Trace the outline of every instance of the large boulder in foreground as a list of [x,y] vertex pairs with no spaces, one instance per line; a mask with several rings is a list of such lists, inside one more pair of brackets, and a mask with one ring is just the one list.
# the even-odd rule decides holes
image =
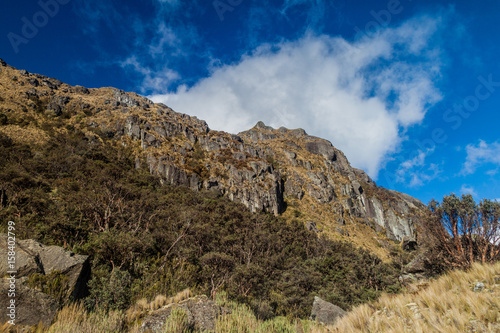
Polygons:
[[[60,307],[70,301],[81,299],[87,295],[87,283],[90,276],[90,264],[88,256],[76,254],[57,246],[46,246],[34,240],[22,240],[16,239],[15,246],[15,268],[9,267],[7,260],[0,260],[0,276],[4,279],[0,280],[0,307],[6,308],[11,300],[7,294],[14,279],[10,280],[4,277],[15,277],[15,283],[16,325],[24,325],[29,326],[37,324],[41,321],[47,325],[51,322]],[[7,258],[9,250],[7,246],[8,235],[0,233],[0,258]],[[9,271],[17,272],[10,275]]]
[[170,317],[174,309],[181,309],[187,314],[187,326],[192,329],[199,330],[205,332],[214,332],[216,321],[219,315],[227,313],[228,311],[207,298],[206,296],[196,296],[177,303],[170,304],[152,312],[143,319],[139,332],[165,332],[165,323]]
[[317,321],[326,325],[330,325],[334,324],[337,320],[347,314],[347,312],[335,305],[331,303],[327,302],[316,296],[314,299],[314,301],[310,317],[311,320]]
[[[31,326],[36,325],[40,322],[48,326],[54,318],[60,306],[60,304],[52,297],[40,291],[28,287],[21,283],[19,279],[16,282],[16,292],[15,303],[16,307],[15,312],[15,321],[16,326],[20,325]],[[10,304],[10,298],[7,297],[10,286],[10,280],[2,278],[0,281],[0,308],[7,309]],[[4,314],[1,323],[11,319]]]

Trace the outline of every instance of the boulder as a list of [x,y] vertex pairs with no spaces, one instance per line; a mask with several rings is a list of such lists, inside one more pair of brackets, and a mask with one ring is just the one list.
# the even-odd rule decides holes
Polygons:
[[185,300],[178,303],[170,304],[152,312],[143,319],[139,332],[163,332],[165,331],[164,327],[165,323],[171,315],[172,311],[179,308],[186,312],[188,325],[192,330],[207,332],[214,332],[215,330],[216,319],[221,315],[228,313],[229,311],[221,307],[203,295],[204,296],[196,296]]
[[[81,299],[87,295],[87,282],[90,276],[90,264],[87,256],[76,254],[57,246],[46,246],[34,240],[17,240],[16,245],[15,265],[16,303],[16,324],[27,325],[34,325],[41,321],[47,324],[51,322],[61,304],[51,296],[28,286],[27,280],[34,274],[46,276],[53,272],[57,274],[64,274],[67,278],[66,291],[62,296],[61,302],[66,303],[67,301]],[[9,280],[3,278],[0,282],[0,303],[2,307],[10,301],[6,293],[9,288]],[[6,234],[0,234],[0,256],[6,259],[8,251]],[[5,277],[10,269],[5,261],[0,261],[0,275]]]
[[[27,277],[34,273],[39,273],[47,275],[55,271],[59,271],[68,277],[68,299],[79,299],[87,295],[86,284],[90,276],[90,264],[88,256],[75,254],[58,246],[46,246],[30,239],[28,240],[19,240],[17,244],[16,255],[16,266],[18,267],[19,263],[18,258],[26,257],[25,262],[30,263],[24,266],[27,271],[18,270],[16,278]],[[0,255],[4,255],[2,252],[7,250],[4,245],[0,245]],[[7,236],[4,234],[0,234],[0,239]],[[36,270],[32,262],[37,264]],[[7,244],[3,241],[2,244]]]
[[35,78],[30,78],[28,81],[32,86],[37,87],[39,86],[39,81]]
[[[58,302],[55,299],[48,295],[35,289],[32,289],[24,285],[18,280],[16,280],[15,302],[16,308],[15,324],[20,325],[31,326],[36,325],[41,322],[48,326],[52,321],[56,314],[60,306]],[[9,291],[9,281],[6,279],[0,279],[0,307],[5,310],[9,304],[11,299],[7,296]],[[9,317],[2,316],[2,322]]]
[[77,85],[74,87],[74,91],[77,93],[82,94],[90,94],[89,88],[88,90],[87,88]]
[[315,296],[313,305],[310,317],[311,320],[317,321],[326,325],[330,325],[334,324],[337,320],[347,314],[347,312],[335,305],[331,303],[327,302],[316,296]]
[[322,139],[317,138],[319,139],[316,140],[311,142],[306,142],[305,145],[306,150],[312,153],[317,155],[321,155],[330,161],[335,161],[336,157],[335,149],[329,141]]
[[87,282],[90,277],[90,264],[88,256],[75,254],[58,246],[42,246],[40,252],[38,252],[45,276],[55,271],[59,271],[60,272],[68,277],[68,292],[67,296],[68,300],[75,300],[83,298],[87,295]]

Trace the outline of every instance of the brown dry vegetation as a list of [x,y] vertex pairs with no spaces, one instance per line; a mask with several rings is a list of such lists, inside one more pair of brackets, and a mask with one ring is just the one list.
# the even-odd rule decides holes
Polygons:
[[[500,332],[500,287],[498,280],[500,276],[500,263],[492,264],[474,264],[470,271],[453,271],[429,283],[427,287],[419,291],[409,292],[397,296],[387,295],[380,297],[377,301],[356,307],[333,328],[333,332],[427,332]],[[473,287],[480,282],[485,283],[486,290],[474,292]]]

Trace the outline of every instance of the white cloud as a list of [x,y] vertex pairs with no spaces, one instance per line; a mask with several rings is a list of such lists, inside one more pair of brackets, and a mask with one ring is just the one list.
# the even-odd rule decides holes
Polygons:
[[434,149],[425,152],[420,150],[416,151],[416,156],[412,158],[401,163],[399,167],[396,171],[396,181],[400,183],[404,183],[411,187],[419,187],[435,179],[442,173],[442,169],[439,165],[432,163],[428,166],[426,166],[425,160],[427,156],[433,153]]
[[[473,174],[480,165],[487,164],[493,164],[498,168],[500,165],[500,142],[494,142],[489,144],[482,140],[481,139],[477,145],[472,144],[466,145],[466,151],[467,155],[466,160],[461,171],[461,175],[466,175]],[[498,170],[494,169],[486,172],[490,175],[494,175]]]
[[433,83],[439,73],[440,65],[436,50],[429,46],[428,42],[436,30],[438,21],[428,18],[419,18],[408,22],[395,29],[384,29],[375,35],[351,42],[339,37],[307,35],[297,41],[289,41],[274,45],[262,45],[253,52],[242,57],[239,63],[212,68],[212,74],[191,87],[181,86],[176,92],[149,96],[155,101],[164,103],[180,112],[191,114],[206,120],[212,128],[234,133],[251,128],[259,119],[275,127],[285,125],[290,128],[302,127],[311,134],[331,140],[335,146],[344,151],[354,166],[364,168],[374,179],[388,155],[394,152],[403,139],[401,129],[419,123],[424,117],[429,106],[440,100],[440,93]]
[[460,192],[462,194],[470,194],[475,197],[477,197],[477,193],[474,188],[475,187],[465,184],[464,183],[461,187]]
[[142,77],[142,88],[143,92],[147,90],[157,90],[162,89],[167,86],[172,82],[176,80],[180,77],[177,72],[166,67],[159,71],[154,71],[147,67],[141,64],[138,60],[136,56],[131,56],[125,60],[120,62],[119,64],[123,69],[132,68],[133,72],[139,73]]

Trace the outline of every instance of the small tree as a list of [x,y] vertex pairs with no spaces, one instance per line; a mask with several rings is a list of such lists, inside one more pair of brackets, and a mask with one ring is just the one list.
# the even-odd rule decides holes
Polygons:
[[477,205],[471,195],[464,195],[460,198],[454,194],[444,197],[442,203],[433,199],[429,204],[431,212],[431,217],[427,224],[427,231],[433,234],[437,242],[437,247],[442,251],[443,259],[448,266],[466,268],[476,261],[484,263],[500,260],[500,203],[484,199]]

